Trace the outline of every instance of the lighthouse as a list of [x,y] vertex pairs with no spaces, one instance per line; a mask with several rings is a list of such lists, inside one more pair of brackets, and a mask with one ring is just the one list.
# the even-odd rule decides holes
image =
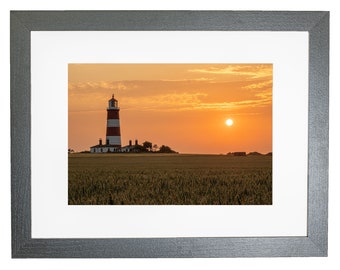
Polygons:
[[119,111],[118,102],[114,97],[114,93],[111,98],[108,102],[107,113],[106,136],[106,141],[104,144],[101,138],[99,140],[99,144],[98,144],[94,146],[90,147],[90,152],[93,153],[102,153],[117,152],[121,152],[121,141],[120,126]]
[[119,112],[118,101],[114,98],[114,94],[112,94],[112,98],[108,101],[107,116],[106,140],[106,145],[109,146],[116,148],[120,148],[121,146],[120,122],[119,116]]

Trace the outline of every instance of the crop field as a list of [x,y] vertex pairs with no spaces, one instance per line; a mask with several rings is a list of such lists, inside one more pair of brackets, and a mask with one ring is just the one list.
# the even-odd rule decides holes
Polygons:
[[272,156],[244,156],[206,155],[162,154],[148,153],[146,154],[69,154],[68,189],[68,204],[73,205],[240,205],[272,205]]

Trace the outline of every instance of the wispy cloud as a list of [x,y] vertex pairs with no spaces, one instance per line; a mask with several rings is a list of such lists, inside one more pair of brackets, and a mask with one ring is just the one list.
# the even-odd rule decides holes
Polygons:
[[211,77],[212,78],[202,77],[198,77],[200,78],[184,79],[164,79],[159,81],[166,82],[202,82],[213,81],[217,78]]
[[272,76],[272,65],[268,64],[269,65],[227,65],[222,67],[218,66],[200,69],[192,69],[188,70],[189,72],[206,74],[227,75],[242,76],[246,76],[250,78],[251,79],[263,78],[264,77]]
[[121,90],[134,89],[138,86],[133,82],[135,81],[120,81],[116,82],[104,81],[89,81],[87,82],[83,82],[69,83],[68,86],[69,91],[77,90],[77,92],[81,93],[85,91],[90,92],[94,91],[97,93],[101,90],[111,90],[109,91]]
[[255,83],[250,84],[243,87],[241,88],[246,89],[259,89],[268,88],[268,87],[272,88],[273,81],[272,80],[268,80],[266,81]]
[[264,96],[263,98],[246,100],[230,102],[212,103],[202,103],[196,104],[195,109],[204,109],[223,110],[225,111],[238,109],[238,110],[242,109],[251,108],[257,108],[266,106],[271,104],[271,98],[268,97],[270,96]]
[[190,110],[195,109],[196,104],[200,104],[202,99],[208,95],[206,93],[202,93],[198,92],[194,93],[182,92],[184,93],[170,93],[158,95],[137,97],[122,97],[121,102],[125,104],[125,109],[129,110],[137,108],[140,110],[148,110],[146,111],[154,110],[161,111],[184,110]]
[[231,111],[236,109],[244,111],[248,108],[250,109],[264,107],[272,103],[271,88],[272,80],[263,81],[258,79],[254,80],[248,84],[232,83],[220,83],[220,85],[212,87],[209,79],[201,77],[196,80],[182,80],[166,81],[162,80],[146,81],[125,81],[107,82],[103,81],[74,83],[69,83],[69,102],[70,112],[83,111],[93,111],[103,109],[103,104],[106,104],[113,91],[117,95],[120,104],[124,110],[158,111],[220,110],[227,111]]
[[[253,99],[244,100],[240,101],[224,102],[205,102],[204,100],[208,95],[205,93],[196,93],[178,93],[154,96],[150,97],[134,98],[123,98],[121,102],[125,104],[125,109],[130,110],[130,109],[134,110],[138,104],[138,110],[153,111],[178,111],[201,110],[218,110],[229,111],[237,109],[237,110],[249,108],[257,108],[266,106],[271,104],[272,101],[270,92],[262,93],[263,92],[254,95]],[[144,106],[140,106],[140,104],[144,104]]]

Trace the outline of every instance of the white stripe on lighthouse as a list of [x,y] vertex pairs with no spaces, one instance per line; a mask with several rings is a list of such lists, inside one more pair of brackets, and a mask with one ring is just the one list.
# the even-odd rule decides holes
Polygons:
[[106,136],[106,139],[109,140],[109,144],[112,145],[121,145],[121,137],[119,136]]
[[120,127],[120,124],[119,119],[107,119],[107,127]]

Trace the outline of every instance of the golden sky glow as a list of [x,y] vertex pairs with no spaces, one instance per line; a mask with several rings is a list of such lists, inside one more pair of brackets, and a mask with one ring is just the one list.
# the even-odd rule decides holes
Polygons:
[[[256,151],[264,153],[272,151],[272,64],[69,64],[69,147],[77,151],[88,150],[90,146],[97,145],[99,137],[105,139],[107,102],[114,93],[119,103],[122,145],[127,145],[128,141],[138,139],[140,143],[147,140],[159,146],[164,144],[181,153],[204,153],[215,154],[239,151]],[[233,119],[233,126],[226,126],[226,119]]]

